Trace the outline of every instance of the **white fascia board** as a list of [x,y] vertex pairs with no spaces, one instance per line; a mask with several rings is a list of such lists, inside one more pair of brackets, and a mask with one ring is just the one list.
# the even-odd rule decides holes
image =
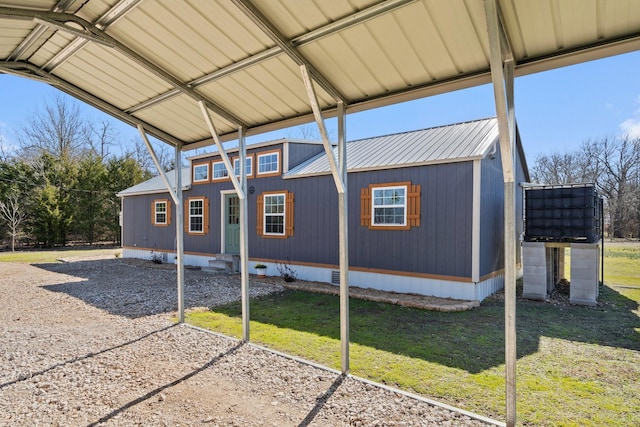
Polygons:
[[[122,197],[120,198],[131,196],[135,196],[144,195],[169,193],[169,191],[165,188],[161,189],[142,191],[128,192],[124,191],[117,193],[116,194],[117,197]],[[191,186],[189,184],[188,186],[184,186],[182,187],[182,191],[186,191],[190,190]]]

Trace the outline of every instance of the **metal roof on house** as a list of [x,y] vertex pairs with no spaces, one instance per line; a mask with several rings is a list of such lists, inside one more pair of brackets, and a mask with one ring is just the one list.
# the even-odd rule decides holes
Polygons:
[[[498,138],[497,118],[484,119],[426,129],[364,139],[348,142],[347,146],[348,168],[349,172],[403,167],[478,159],[483,158],[493,150]],[[330,170],[326,155],[322,153],[295,167],[282,177],[287,178],[329,174]],[[168,191],[159,175],[149,180],[119,192],[118,197],[144,194],[163,193]],[[249,145],[247,148],[254,148],[289,142],[319,144],[312,141],[282,139]],[[183,168],[182,173],[183,189],[188,189],[191,183],[191,168]],[[171,185],[175,186],[175,171],[169,171],[167,176]],[[214,156],[217,152],[212,152],[190,158],[192,160]]]
[[[445,163],[483,158],[493,150],[498,140],[498,126],[496,118],[484,119],[414,131],[351,141],[347,143],[347,164],[349,172],[405,167],[439,163]],[[331,173],[328,158],[323,153],[289,171],[284,178],[288,178],[327,174]],[[337,148],[333,149],[337,157]]]
[[[291,138],[282,138],[278,139],[254,143],[246,145],[246,149],[256,149],[268,147],[281,144],[292,143],[300,144],[319,145],[323,143],[321,141],[297,139]],[[187,157],[187,160],[191,160],[191,161],[208,157],[219,156],[220,153],[216,146],[213,146],[211,150],[206,152]],[[239,152],[239,148],[237,146],[229,148],[225,147],[225,152],[229,155]]]
[[[136,185],[123,190],[116,194],[119,197],[138,195],[160,193],[168,193],[167,187],[164,183],[161,176],[157,176]],[[184,167],[182,170],[182,184],[183,190],[189,190],[191,183],[191,167]],[[172,188],[175,188],[175,170],[172,170],[165,173]]]
[[[350,113],[491,82],[490,53],[484,0],[216,0],[198,1],[176,0],[0,0],[0,71],[44,81],[132,125],[142,125],[148,133],[172,145],[190,149],[212,144],[211,134],[199,106],[202,101],[210,112],[223,142],[236,139],[239,127],[249,135],[312,121],[312,112],[299,67],[306,66],[314,82],[321,109],[331,116],[341,101]],[[555,1],[497,0],[501,33],[514,58],[516,76],[532,73],[640,49],[640,0],[561,0]]]

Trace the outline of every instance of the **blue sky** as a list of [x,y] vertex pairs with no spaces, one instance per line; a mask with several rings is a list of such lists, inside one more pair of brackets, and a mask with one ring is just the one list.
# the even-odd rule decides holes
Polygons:
[[[517,78],[515,84],[516,117],[530,167],[539,154],[575,151],[585,141],[626,134],[640,139],[640,51]],[[347,118],[347,138],[351,140],[495,116],[492,88],[490,84],[359,113],[349,114]],[[46,103],[52,103],[57,90],[43,84],[12,76],[0,74],[0,130],[6,147],[15,141],[15,134],[28,120],[30,116]],[[249,144],[281,137],[301,137],[297,129],[286,129],[249,138]],[[109,117],[115,124],[123,144],[139,137],[136,129]],[[92,120],[104,120],[108,116],[80,102],[83,115]],[[330,119],[327,123],[330,130],[336,126]]]

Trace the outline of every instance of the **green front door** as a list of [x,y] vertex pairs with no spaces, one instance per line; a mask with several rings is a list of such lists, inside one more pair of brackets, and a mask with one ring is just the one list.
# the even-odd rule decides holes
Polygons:
[[237,195],[233,194],[225,195],[225,244],[224,253],[238,254],[240,251],[240,225],[239,216],[240,212],[239,199]]

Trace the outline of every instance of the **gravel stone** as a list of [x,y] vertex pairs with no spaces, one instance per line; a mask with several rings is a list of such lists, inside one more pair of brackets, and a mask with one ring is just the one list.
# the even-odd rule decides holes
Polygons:
[[[175,266],[120,259],[103,259],[39,265],[0,263],[0,405],[0,426],[270,426],[482,426],[491,424],[360,380],[308,365],[232,339],[173,323],[177,302]],[[240,299],[240,277],[188,269],[185,273],[185,307],[191,309],[229,303]],[[249,294],[254,297],[284,290],[279,284],[252,282]]]

